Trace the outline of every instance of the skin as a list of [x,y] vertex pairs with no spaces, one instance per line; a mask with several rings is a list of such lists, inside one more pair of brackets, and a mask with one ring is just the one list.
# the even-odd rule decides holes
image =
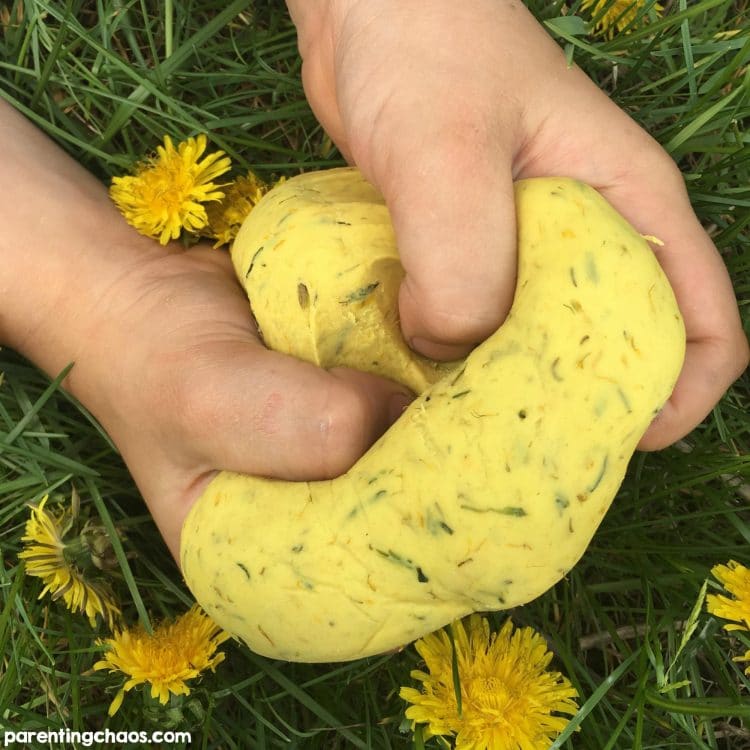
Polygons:
[[28,357],[50,375],[59,373],[70,361],[76,363],[63,385],[94,414],[117,445],[174,557],[178,557],[180,529],[188,509],[220,466],[248,473],[296,479],[332,477],[344,472],[401,412],[411,398],[402,386],[348,369],[324,370],[263,348],[248,312],[247,297],[236,280],[228,255],[206,245],[184,252],[178,247],[163,247],[128,227],[110,200],[104,187],[4,102],[0,101],[0,135],[9,141],[0,170],[2,184],[14,185],[15,201],[1,201],[0,268],[0,341]]
[[461,5],[450,0],[431,0],[428,4],[395,0],[288,0],[298,30],[305,90],[314,112],[349,161],[357,165],[382,192],[391,211],[406,276],[398,299],[402,328],[415,349],[435,358],[455,359],[499,327],[511,305],[515,281],[516,256],[512,180],[562,174],[594,185],[642,234],[657,236],[665,245],[653,248],[673,287],[686,324],[688,339],[686,362],[674,394],[639,445],[641,449],[661,449],[685,435],[702,420],[748,364],[748,348],[728,274],[718,252],[694,214],[680,173],[668,153],[576,68],[568,69],[561,50],[519,1],[476,0]]
[[[660,237],[666,244],[656,250],[675,290],[688,329],[688,358],[673,397],[641,443],[641,448],[661,448],[689,432],[710,410],[748,363],[748,351],[730,281],[719,255],[693,213],[680,174],[666,153],[577,69],[568,70],[558,48],[520,3],[474,0],[469,5],[437,0],[427,4],[388,0],[288,0],[299,35],[305,90],[315,113],[344,154],[382,191],[391,210],[407,275],[399,299],[402,328],[415,349],[444,359],[459,356],[498,327],[510,307],[515,279],[515,234],[511,182],[518,177],[564,174],[592,183],[642,232]],[[401,412],[409,397],[399,385],[347,369],[325,371],[262,348],[226,255],[202,245],[187,252],[139,236],[116,212],[103,186],[6,104],[0,101],[0,133],[6,146],[0,165],[0,183],[14,186],[14,200],[1,202],[0,339],[51,375],[76,362],[63,385],[97,417],[120,450],[170,550],[177,558],[180,530],[187,511],[218,468],[291,479],[322,479],[343,473]]]

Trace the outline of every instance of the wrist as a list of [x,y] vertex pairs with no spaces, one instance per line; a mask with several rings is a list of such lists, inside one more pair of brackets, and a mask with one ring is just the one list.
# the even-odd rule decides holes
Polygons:
[[54,376],[75,358],[96,324],[107,290],[134,265],[153,254],[166,252],[152,241],[139,235],[127,225],[110,201],[105,187],[7,104],[0,102],[0,131],[8,148],[0,169],[0,183],[12,188],[13,199],[0,205],[0,221],[4,229],[0,241],[0,297],[3,303],[0,318],[0,342],[21,353],[49,374]]

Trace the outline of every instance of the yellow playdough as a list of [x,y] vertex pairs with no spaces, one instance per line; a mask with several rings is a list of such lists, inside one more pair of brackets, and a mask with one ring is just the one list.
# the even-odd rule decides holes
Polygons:
[[289,482],[221,472],[192,508],[181,532],[182,572],[197,600],[220,625],[262,655],[306,662],[349,660],[397,648],[470,612],[504,609],[527,603],[550,588],[578,562],[617,492],[636,444],[671,392],[684,360],[685,332],[673,293],[647,242],[592,188],[567,178],[539,178],[516,182],[519,268],[515,302],[505,323],[462,362],[439,366],[412,353],[400,335],[396,302],[401,269],[388,212],[379,194],[353,168],[304,174],[277,185],[251,212],[233,245],[232,260],[267,345],[326,367],[345,365],[386,375],[421,393],[394,425],[347,473],[331,481]]

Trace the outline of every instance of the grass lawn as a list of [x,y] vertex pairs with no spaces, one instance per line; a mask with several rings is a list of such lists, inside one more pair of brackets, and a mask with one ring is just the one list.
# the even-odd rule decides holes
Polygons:
[[[48,378],[7,349],[0,359],[0,625],[0,730],[178,729],[191,731],[195,748],[419,748],[405,715],[399,687],[417,685],[409,676],[420,660],[414,649],[342,665],[304,665],[274,662],[230,641],[222,645],[227,659],[164,707],[141,687],[130,691],[112,719],[106,712],[123,680],[92,668],[102,653],[95,640],[108,634],[41,593],[41,581],[26,574],[18,559],[30,502],[79,494],[82,513],[116,534],[112,578],[127,623],[182,614],[193,602],[117,452],[95,421]],[[636,454],[620,493],[579,566],[537,601],[512,612],[513,621],[543,633],[555,655],[554,664],[578,689],[580,710],[557,746],[585,750],[617,748],[750,748],[750,679],[732,658],[750,649],[750,634],[730,633],[699,604],[701,586],[719,590],[709,569],[732,558],[750,566],[750,382],[745,374],[703,424],[678,445],[657,454]],[[169,134],[176,140],[202,131],[230,156],[239,171],[250,167],[266,180],[343,162],[310,112],[302,91],[295,33],[281,0],[5,0],[0,2],[0,93],[104,181],[121,173]],[[683,170],[695,208],[721,250],[734,282],[746,330],[750,325],[750,4],[747,0],[666,0],[662,19],[612,39],[591,34],[579,2],[529,0],[529,5],[571,57],[672,154]],[[489,618],[499,628],[506,613]]]

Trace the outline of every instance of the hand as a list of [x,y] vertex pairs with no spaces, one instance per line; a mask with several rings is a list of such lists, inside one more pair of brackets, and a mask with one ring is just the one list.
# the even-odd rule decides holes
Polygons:
[[265,349],[257,337],[247,299],[235,277],[228,255],[202,244],[186,252],[140,236],[118,215],[104,187],[0,100],[0,132],[9,142],[0,170],[2,184],[13,184],[15,200],[0,205],[3,307],[0,338],[54,376],[72,361],[76,362],[64,385],[96,416],[120,450],[171,552],[178,557],[180,528],[191,505],[217,469],[299,480],[330,478],[344,472],[400,413],[408,398],[403,387],[377,377],[342,368],[329,371]]
[[641,233],[659,237],[665,246],[653,248],[674,289],[686,325],[688,342],[685,364],[672,396],[639,444],[642,449],[660,449],[688,433],[707,414],[748,363],[748,344],[742,329],[731,283],[719,254],[692,210],[681,174],[667,153],[576,68],[568,68],[561,50],[517,0],[477,0],[462,4],[447,0],[433,0],[429,4],[387,0],[287,0],[299,33],[305,91],[315,114],[345,156],[382,192],[391,212],[406,276],[398,298],[402,327],[413,347],[430,356],[448,359],[460,356],[499,327],[512,303],[516,268],[515,223],[512,182],[525,177],[563,175],[594,185]]
[[259,475],[298,480],[331,478],[345,472],[401,412],[408,397],[405,389],[386,380],[344,368],[327,371],[288,356],[269,351],[260,342],[250,315],[247,298],[237,283],[228,255],[205,245],[180,254],[164,254],[138,267],[110,288],[106,308],[97,315],[97,327],[79,352],[70,385],[96,414],[122,454],[172,552],[177,556],[180,529],[189,507],[218,468]]

